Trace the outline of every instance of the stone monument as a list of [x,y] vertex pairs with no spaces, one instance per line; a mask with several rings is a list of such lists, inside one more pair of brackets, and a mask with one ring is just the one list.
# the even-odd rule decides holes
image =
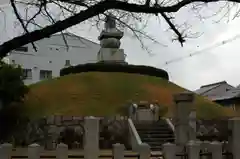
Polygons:
[[116,28],[116,19],[112,14],[108,14],[110,15],[106,16],[105,23],[105,27],[98,38],[100,41],[100,45],[101,47],[98,53],[98,62],[105,62],[124,63],[122,64],[126,63],[125,61],[125,57],[124,50],[119,48],[121,44],[120,40],[123,36],[123,32]]

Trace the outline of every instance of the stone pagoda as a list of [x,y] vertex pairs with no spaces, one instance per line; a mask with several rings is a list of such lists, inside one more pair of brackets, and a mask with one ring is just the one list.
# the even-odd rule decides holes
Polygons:
[[106,62],[121,63],[126,64],[124,50],[119,48],[121,44],[120,40],[123,36],[123,32],[116,28],[116,18],[111,14],[109,14],[105,19],[105,27],[98,38],[100,40],[100,44],[101,48],[100,49],[97,56],[98,62]]

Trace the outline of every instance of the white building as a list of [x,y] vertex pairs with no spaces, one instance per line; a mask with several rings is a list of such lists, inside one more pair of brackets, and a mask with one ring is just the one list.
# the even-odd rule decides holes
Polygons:
[[60,70],[67,65],[74,65],[95,62],[97,61],[97,54],[100,48],[100,45],[96,43],[69,33],[64,33],[64,36],[67,42],[67,46],[61,34],[52,35],[51,37],[40,40],[34,43],[37,47],[37,53],[33,48],[31,44],[28,44],[13,51],[6,57],[4,59],[7,63],[20,65],[24,70],[25,84],[29,85],[30,84],[38,82],[38,81],[50,78],[57,77],[60,75]]

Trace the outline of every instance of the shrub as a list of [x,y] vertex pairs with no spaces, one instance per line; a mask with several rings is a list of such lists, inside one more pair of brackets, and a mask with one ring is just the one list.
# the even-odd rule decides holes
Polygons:
[[78,73],[87,72],[118,72],[129,73],[145,75],[152,76],[160,77],[167,80],[169,79],[168,74],[167,72],[161,69],[155,68],[150,66],[136,65],[125,64],[111,63],[89,63],[87,64],[81,64],[76,66],[72,66],[67,68],[63,68],[60,72],[60,76],[64,76],[65,75]]
[[23,102],[24,96],[28,91],[28,87],[24,85],[22,73],[23,73],[21,68],[14,65],[10,65],[3,62],[0,62],[0,106],[1,104],[0,113],[0,129],[3,131],[0,131],[0,140],[4,140],[10,137],[11,133],[15,131],[20,125],[19,126],[19,121],[22,117],[23,111]]
[[17,66],[6,64],[2,62],[0,62],[0,99],[2,102],[4,108],[13,102],[22,102],[23,98],[24,100],[24,96],[28,91],[28,87],[24,85],[23,78],[23,74],[22,70],[20,66]]

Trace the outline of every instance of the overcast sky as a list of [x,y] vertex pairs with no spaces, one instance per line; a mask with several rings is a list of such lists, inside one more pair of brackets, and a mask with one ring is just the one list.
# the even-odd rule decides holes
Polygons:
[[[202,85],[225,80],[230,84],[235,86],[240,84],[240,75],[238,72],[240,69],[240,52],[237,50],[240,50],[240,39],[219,47],[212,50],[208,50],[201,54],[164,66],[164,63],[175,58],[181,57],[205,48],[223,40],[230,38],[240,33],[239,27],[240,25],[240,20],[236,19],[227,23],[225,19],[218,23],[213,22],[216,18],[201,21],[197,18],[187,9],[182,9],[176,16],[177,23],[187,22],[192,25],[191,30],[203,33],[201,37],[194,39],[188,39],[183,48],[179,43],[171,41],[172,36],[171,32],[166,32],[167,26],[164,21],[159,22],[153,17],[150,21],[146,30],[149,34],[153,36],[162,43],[167,45],[167,47],[155,44],[150,44],[149,41],[146,41],[147,46],[152,49],[153,56],[151,56],[144,50],[140,47],[140,43],[136,40],[126,35],[122,40],[122,47],[127,55],[127,62],[134,64],[150,65],[167,70],[170,76],[170,80],[175,83],[190,90],[194,90],[198,88]],[[20,33],[14,27],[13,22],[16,18],[12,13],[12,8],[1,6],[5,13],[0,13],[0,43]],[[90,29],[86,24],[76,26],[71,29],[75,34],[85,37],[98,43],[97,36],[99,35],[99,31],[94,28]],[[7,20],[7,24],[4,26],[3,20],[4,16]],[[210,10],[213,10],[210,5],[210,8],[202,11],[205,13]],[[3,4],[3,0],[0,0],[0,4]],[[215,4],[212,8],[218,8]]]

